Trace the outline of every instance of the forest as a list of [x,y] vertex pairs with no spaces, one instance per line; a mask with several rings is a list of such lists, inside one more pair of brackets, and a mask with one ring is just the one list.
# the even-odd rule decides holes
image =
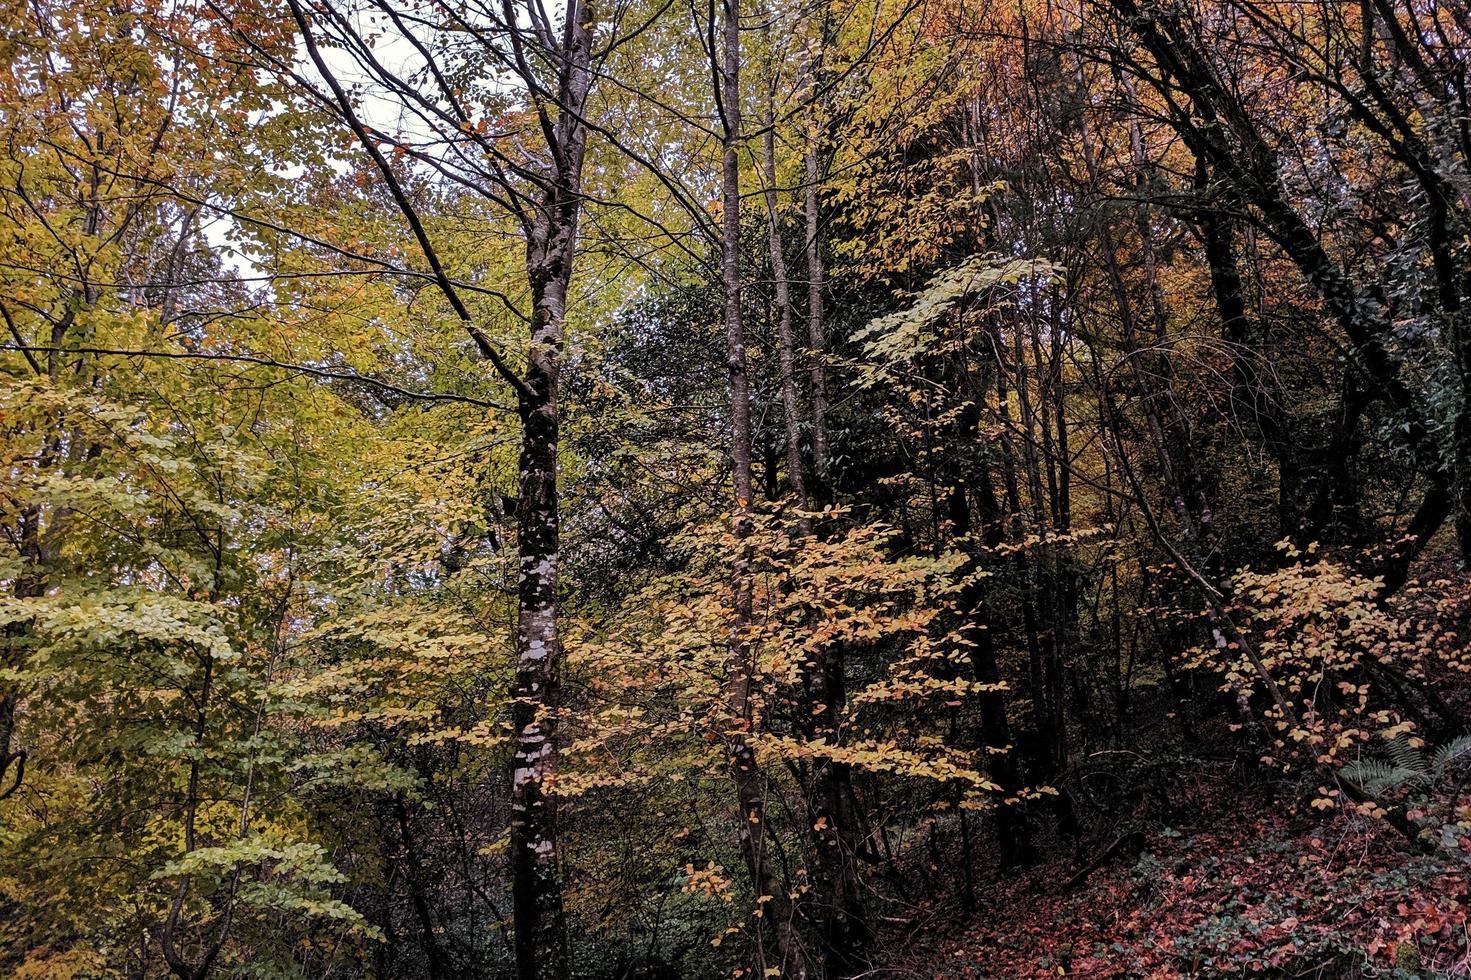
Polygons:
[[1113,977],[1450,978],[1471,976],[1471,160],[1471,2],[1439,0],[0,0],[0,975],[11,977],[615,980]]

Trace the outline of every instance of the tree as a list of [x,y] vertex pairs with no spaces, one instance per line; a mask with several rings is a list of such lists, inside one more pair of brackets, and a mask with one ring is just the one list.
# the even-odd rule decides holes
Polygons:
[[[559,387],[567,305],[582,206],[582,175],[589,129],[585,116],[594,73],[595,8],[586,2],[568,7],[559,30],[541,3],[438,12],[432,20],[407,15],[386,3],[350,9],[290,7],[312,63],[326,90],[311,89],[352,129],[409,224],[435,282],[481,352],[516,394],[522,437],[516,510],[519,577],[516,680],[512,716],[518,745],[512,762],[512,859],[515,899],[517,968],[520,977],[566,976],[568,967],[559,878],[554,804],[545,787],[556,771],[556,725],[560,651],[557,628]],[[530,308],[524,370],[514,371],[449,278],[399,171],[384,150],[450,176],[461,186],[507,214],[525,240],[524,273]],[[439,159],[415,147],[414,133],[389,135],[362,120],[359,107],[322,54],[314,30],[343,50],[391,98],[452,150]],[[356,17],[377,15],[420,62],[406,78],[375,57],[373,38],[357,26]],[[517,119],[493,119],[510,109],[506,96],[477,87],[468,94],[451,82],[472,64],[511,79],[526,107]],[[538,153],[519,146],[522,136],[542,141]]]

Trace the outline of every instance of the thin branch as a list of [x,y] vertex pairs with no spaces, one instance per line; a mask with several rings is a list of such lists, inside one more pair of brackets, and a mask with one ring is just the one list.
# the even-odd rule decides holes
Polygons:
[[150,358],[240,362],[287,370],[328,380],[342,381],[366,385],[397,396],[419,401],[461,403],[498,411],[515,412],[515,408],[498,402],[450,393],[426,392],[409,389],[388,382],[351,372],[337,371],[305,365],[283,362],[265,356],[211,352],[177,351],[159,351],[89,347],[65,347],[0,344],[0,351],[17,351],[26,355],[29,361],[34,353],[87,354],[133,358]]
[[341,114],[382,175],[387,187],[409,225],[432,272],[435,282],[461,320],[480,351],[523,398],[531,394],[525,384],[504,359],[484,331],[474,324],[472,316],[445,271],[415,208],[408,198],[396,174],[360,120],[340,82],[328,67],[313,36],[301,6],[296,0],[288,0],[289,7],[300,32],[308,54],[317,70],[336,98]]

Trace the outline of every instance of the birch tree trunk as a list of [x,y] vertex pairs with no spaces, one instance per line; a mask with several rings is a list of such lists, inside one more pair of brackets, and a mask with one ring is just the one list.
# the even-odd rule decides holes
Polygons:
[[557,771],[556,718],[560,653],[556,595],[559,553],[559,518],[557,501],[558,391],[567,275],[554,268],[551,280],[543,285],[533,315],[533,334],[519,406],[523,426],[517,509],[519,575],[515,681],[512,714],[516,742],[512,765],[512,805],[510,852],[517,975],[522,980],[566,977],[567,967],[557,850],[554,801],[545,794],[545,783]]
[[546,793],[546,782],[555,775],[557,763],[556,728],[561,651],[557,613],[557,588],[560,553],[557,467],[559,444],[559,390],[567,299],[577,241],[587,129],[582,117],[591,83],[590,59],[595,10],[586,2],[569,4],[559,80],[559,109],[548,146],[550,161],[548,189],[528,222],[526,270],[533,301],[530,345],[517,405],[522,425],[517,509],[519,575],[515,681],[512,712],[516,746],[512,762],[512,808],[510,850],[516,963],[519,980],[560,980],[570,975],[559,871],[555,801]]

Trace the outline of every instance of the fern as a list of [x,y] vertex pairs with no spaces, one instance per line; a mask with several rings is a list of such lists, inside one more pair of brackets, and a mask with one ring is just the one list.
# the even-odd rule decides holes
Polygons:
[[1378,759],[1361,759],[1344,767],[1342,772],[1345,777],[1362,787],[1371,794],[1378,795],[1396,790],[1406,785],[1420,781],[1423,775],[1414,769],[1397,765]]
[[1459,766],[1471,759],[1471,736],[1461,736],[1431,752],[1416,748],[1403,739],[1397,739],[1387,744],[1383,750],[1387,759],[1360,759],[1344,767],[1343,775],[1361,786],[1370,793],[1382,794],[1408,787],[1428,787],[1443,780]]
[[1435,780],[1445,779],[1457,767],[1471,758],[1471,734],[1456,738],[1439,748],[1433,753],[1431,762]]
[[1385,751],[1394,767],[1408,771],[1413,774],[1412,782],[1428,782],[1432,775],[1431,766],[1424,751],[1416,748],[1400,737],[1386,744]]

